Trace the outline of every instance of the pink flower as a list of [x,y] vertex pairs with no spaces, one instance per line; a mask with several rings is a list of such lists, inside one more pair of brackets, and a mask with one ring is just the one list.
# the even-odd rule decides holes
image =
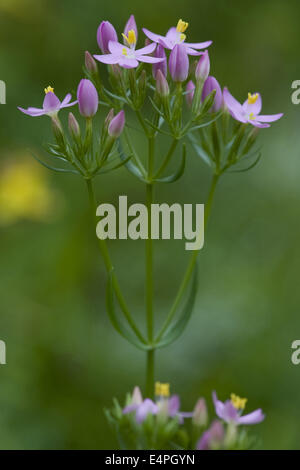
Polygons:
[[178,44],[183,44],[185,48],[188,55],[200,55],[203,53],[196,51],[199,49],[204,49],[208,47],[212,44],[212,41],[208,41],[199,43],[191,43],[185,42],[186,38],[185,32],[189,24],[179,19],[177,27],[171,27],[165,36],[159,35],[152,32],[145,28],[143,28],[144,34],[152,41],[162,45],[164,47],[171,50]]
[[138,66],[139,62],[152,63],[152,64],[161,62],[165,59],[161,58],[152,57],[146,54],[151,54],[156,49],[156,44],[153,43],[147,46],[137,50],[135,48],[135,43],[133,47],[128,47],[119,43],[115,41],[109,41],[108,48],[110,52],[109,54],[101,55],[94,55],[95,59],[105,64],[111,65],[116,64],[124,68],[135,68]]
[[262,101],[260,93],[253,93],[255,94],[248,93],[248,99],[241,105],[230,93],[226,87],[225,87],[223,92],[224,102],[233,118],[243,123],[248,123],[254,126],[259,128],[263,128],[270,127],[270,123],[279,120],[283,115],[282,113],[278,114],[268,115],[260,115],[262,107]]
[[228,400],[224,403],[218,400],[216,392],[213,392],[213,400],[215,408],[216,413],[219,418],[228,423],[234,423],[238,425],[247,425],[256,424],[262,422],[265,418],[265,416],[260,408],[246,415],[242,416],[242,411],[245,407],[246,399],[241,399],[233,394],[231,400]]
[[45,96],[43,104],[43,108],[38,108],[30,107],[26,109],[19,107],[17,108],[23,113],[33,117],[39,117],[37,116],[47,115],[51,117],[56,116],[61,109],[75,105],[78,102],[76,101],[70,103],[71,99],[71,94],[67,94],[62,103],[54,93],[54,89],[50,87],[45,89],[46,96]]

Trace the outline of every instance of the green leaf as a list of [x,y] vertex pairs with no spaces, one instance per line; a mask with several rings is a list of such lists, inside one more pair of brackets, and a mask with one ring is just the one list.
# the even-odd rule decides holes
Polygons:
[[42,160],[38,157],[32,152],[30,152],[35,160],[37,161],[45,167],[53,171],[61,173],[70,173],[79,175],[80,173],[75,170],[70,169],[66,169],[53,167]]
[[208,155],[207,154],[198,143],[194,136],[190,135],[189,134],[189,138],[193,147],[195,151],[197,156],[203,160],[208,166],[212,167],[212,162]]
[[172,325],[169,328],[163,336],[160,342],[154,345],[157,348],[162,348],[176,341],[181,335],[184,331],[189,321],[192,314],[195,302],[197,290],[198,269],[196,264],[194,272],[190,293],[185,305],[177,321]]
[[[128,171],[143,182],[147,183],[146,182],[146,181],[138,167],[133,163],[127,159],[123,152],[120,152],[120,157]],[[129,161],[126,161],[127,160]]]
[[187,145],[183,144],[182,159],[181,164],[177,171],[173,174],[169,176],[161,178],[154,179],[153,181],[156,183],[172,183],[178,180],[183,174],[185,169],[186,157],[186,146]]
[[124,160],[120,162],[114,166],[111,167],[106,169],[102,170],[101,169],[95,173],[95,175],[104,174],[108,173],[121,167],[127,164],[127,163],[132,157],[132,155],[130,155]]
[[248,171],[254,168],[259,162],[261,158],[262,154],[260,152],[257,157],[253,163],[249,166],[245,168],[238,170],[232,170],[228,172],[230,173],[239,173]]
[[112,271],[109,276],[107,285],[106,294],[106,302],[107,312],[110,320],[115,330],[124,338],[133,345],[139,349],[146,351],[152,349],[152,347],[144,344],[134,337],[126,329],[119,320],[117,316],[115,311],[114,298],[114,292],[112,278]]

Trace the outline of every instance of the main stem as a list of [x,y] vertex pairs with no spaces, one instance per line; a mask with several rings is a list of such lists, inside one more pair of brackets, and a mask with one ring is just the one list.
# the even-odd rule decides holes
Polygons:
[[[146,201],[148,216],[148,237],[146,241],[146,309],[147,331],[147,337],[149,346],[153,343],[154,322],[153,313],[153,247],[151,235],[151,208],[153,201],[153,185],[150,181],[153,173],[154,145],[154,138],[150,137],[148,143],[148,176],[149,182],[146,187]],[[147,352],[146,379],[146,396],[152,398],[154,394],[154,358],[155,352],[153,348]]]
[[[99,248],[105,264],[106,269],[108,274],[112,276],[112,282],[114,290],[120,306],[127,320],[129,325],[138,338],[144,343],[146,342],[136,325],[128,309],[119,285],[118,281],[114,272],[114,269],[105,240],[97,239]],[[95,220],[96,206],[94,192],[92,182],[90,179],[86,180],[89,197],[90,204],[93,220]]]
[[[177,310],[178,306],[187,287],[195,267],[199,251],[200,250],[195,250],[191,256],[189,263],[173,304],[169,313],[155,342],[159,342],[164,334],[168,328]],[[210,213],[213,199],[215,192],[216,186],[218,182],[220,175],[218,174],[214,174],[205,210],[205,224],[206,224]]]

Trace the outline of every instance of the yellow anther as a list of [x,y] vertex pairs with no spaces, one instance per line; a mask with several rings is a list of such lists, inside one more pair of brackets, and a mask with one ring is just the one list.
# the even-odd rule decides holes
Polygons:
[[122,54],[125,56],[127,56],[128,52],[127,54],[127,49],[125,48],[122,49]]
[[189,25],[189,23],[185,22],[181,19],[180,19],[177,24],[176,30],[178,31],[176,32],[184,33],[187,29]]
[[134,30],[129,30],[128,32],[128,36],[126,36],[123,32],[122,35],[123,37],[129,46],[133,46],[135,45],[137,41],[136,39],[136,35]]
[[168,383],[164,383],[156,382],[155,387],[155,395],[157,396],[164,397],[168,398],[170,395],[170,384]]
[[251,120],[255,120],[256,118],[256,117],[253,112],[251,114],[250,112],[249,119]]
[[181,33],[180,36],[180,41],[183,42],[185,41],[186,37],[187,36],[183,33]]
[[48,87],[44,89],[45,93],[46,94],[50,92],[54,93],[54,88],[50,86],[48,86]]
[[256,103],[257,100],[259,96],[258,93],[252,94],[249,91],[248,96],[248,104],[252,104]]
[[241,398],[233,393],[231,395],[231,402],[234,407],[238,410],[244,410],[245,407],[247,402],[247,398]]

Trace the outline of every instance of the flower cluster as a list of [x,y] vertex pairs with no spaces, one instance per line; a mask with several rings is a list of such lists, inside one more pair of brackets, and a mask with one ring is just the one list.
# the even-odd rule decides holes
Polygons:
[[191,412],[181,412],[180,407],[180,399],[178,395],[170,395],[170,388],[168,384],[158,382],[155,386],[155,400],[148,398],[143,399],[139,386],[135,387],[133,393],[127,396],[126,404],[123,409],[115,399],[112,410],[106,410],[106,414],[110,422],[120,433],[124,447],[128,449],[138,449],[142,441],[150,449],[167,449],[178,448],[204,450],[229,449],[248,449],[253,443],[253,439],[247,435],[247,431],[242,425],[258,424],[266,418],[260,408],[244,416],[243,413],[247,400],[232,394],[230,399],[223,403],[218,399],[216,393],[213,391],[213,401],[216,417],[209,425],[209,415],[205,399],[200,397]]
[[[153,186],[174,183],[185,174],[187,142],[191,144],[195,154],[211,168],[212,178],[205,214],[207,219],[219,178],[228,171],[239,172],[251,169],[259,162],[261,155],[255,146],[259,130],[282,118],[282,114],[261,115],[262,99],[258,92],[248,93],[246,101],[242,105],[232,96],[227,87],[222,87],[214,76],[208,50],[213,41],[188,42],[187,37],[189,24],[181,19],[164,34],[158,34],[142,27],[143,37],[137,26],[135,19],[131,14],[120,36],[109,21],[102,21],[97,32],[97,42],[101,53],[85,53],[84,77],[77,86],[77,98],[74,102],[69,93],[61,102],[51,86],[47,88],[42,108],[18,108],[31,117],[46,115],[51,119],[55,142],[46,146],[48,154],[60,164],[55,166],[37,157],[40,162],[54,171],[75,173],[85,178],[94,215],[95,204],[92,179],[123,166],[137,179],[145,184],[147,204],[153,204]],[[251,442],[241,426],[261,422],[265,417],[260,409],[243,416],[245,401],[234,395],[223,404],[213,393],[213,401],[218,419],[209,425],[205,399],[200,399],[192,412],[181,412],[179,396],[169,396],[168,384],[156,384],[156,400],[151,399],[154,388],[154,355],[157,350],[174,342],[183,332],[191,317],[197,289],[197,252],[192,256],[174,301],[159,331],[155,331],[153,292],[153,250],[151,237],[147,237],[146,242],[146,292],[147,336],[138,326],[122,293],[105,239],[100,241],[99,246],[108,275],[107,294],[107,313],[116,332],[147,355],[147,398],[143,399],[140,391],[137,387],[122,408],[115,399],[113,410],[107,411],[107,416],[122,439],[122,447],[144,449],[165,449],[173,447],[187,449],[215,449],[248,448]],[[61,109],[78,106],[79,113],[85,121],[85,130],[71,111],[69,115],[67,133],[59,116]],[[142,151],[136,151],[134,134],[135,130],[142,131],[146,144]],[[182,156],[175,171],[169,171],[170,163],[179,148]],[[169,140],[167,153],[158,152],[156,142],[161,139]],[[190,283],[191,289],[182,312],[177,312]],[[100,126],[97,120],[100,109],[106,116]],[[108,81],[103,78],[103,68],[107,69]],[[120,308],[119,313],[115,308],[115,297]],[[191,426],[186,426],[187,419],[192,422]]]

